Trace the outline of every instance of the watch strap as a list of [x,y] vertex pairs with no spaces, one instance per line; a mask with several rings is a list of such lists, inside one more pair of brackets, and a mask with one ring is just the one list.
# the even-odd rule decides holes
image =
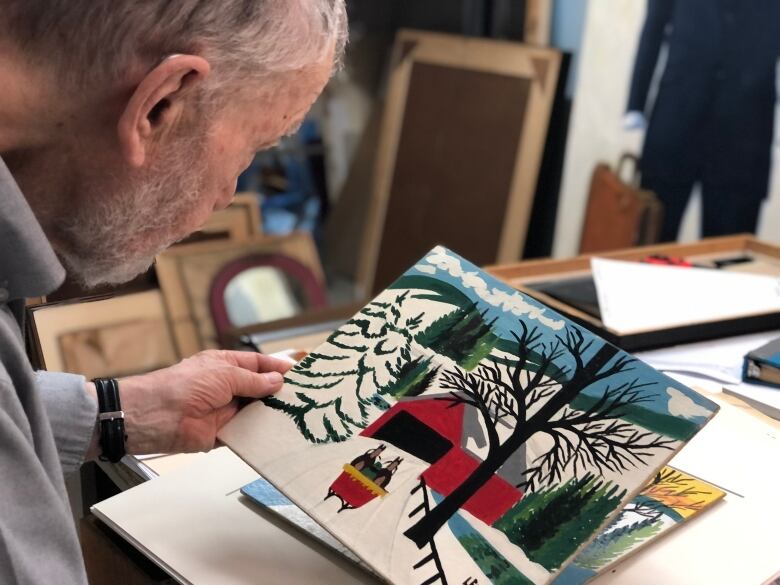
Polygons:
[[100,429],[101,460],[117,463],[126,453],[125,446],[126,438],[124,423],[124,413],[121,409],[121,403],[119,393],[119,386],[117,380],[109,378],[98,378],[93,381],[96,388],[98,403],[98,422]]

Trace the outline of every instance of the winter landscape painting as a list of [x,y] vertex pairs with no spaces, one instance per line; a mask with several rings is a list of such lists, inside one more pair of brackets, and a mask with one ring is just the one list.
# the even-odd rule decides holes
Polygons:
[[694,436],[716,411],[718,406],[486,274],[449,250],[437,247],[288,373],[282,392],[244,409],[219,435],[222,440],[385,579],[393,583],[417,585],[547,584],[653,479],[672,455]]

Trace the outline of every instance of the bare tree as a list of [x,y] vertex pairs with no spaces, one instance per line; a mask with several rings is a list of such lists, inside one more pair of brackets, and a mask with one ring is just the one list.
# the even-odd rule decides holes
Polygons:
[[672,468],[667,467],[658,473],[653,481],[642,493],[650,498],[650,502],[656,502],[655,507],[660,510],[665,506],[673,509],[679,512],[684,511],[697,512],[703,510],[708,502],[708,498],[712,494],[706,489],[700,489],[696,487],[696,479]]
[[[558,482],[568,468],[576,475],[584,469],[619,472],[644,463],[659,449],[669,449],[674,441],[636,427],[622,420],[628,406],[646,402],[650,398],[642,391],[650,385],[637,380],[610,385],[610,378],[632,370],[632,357],[618,355],[618,349],[607,343],[598,348],[586,364],[585,358],[592,346],[577,327],[568,326],[565,336],[558,335],[552,343],[541,343],[543,335],[537,328],[530,329],[520,320],[521,334],[513,333],[516,343],[515,357],[507,359],[494,356],[471,373],[456,367],[443,373],[440,384],[451,395],[439,399],[449,401],[452,407],[463,404],[477,409],[484,423],[488,444],[487,456],[468,478],[423,518],[404,533],[421,548],[494,475],[521,446],[538,433],[546,434],[553,445],[531,463],[518,487],[528,491]],[[569,403],[590,386],[601,396],[585,411],[573,409]],[[498,423],[505,423],[513,431],[502,441],[497,430]],[[570,365],[561,368],[557,363],[566,356]]]

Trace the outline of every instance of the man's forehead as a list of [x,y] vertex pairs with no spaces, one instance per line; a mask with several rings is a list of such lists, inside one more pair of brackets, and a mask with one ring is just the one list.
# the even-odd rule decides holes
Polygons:
[[264,140],[277,139],[297,133],[304,121],[307,114],[321,93],[328,78],[324,73],[328,68],[321,66],[317,68],[311,68],[304,74],[289,76],[279,81],[274,90],[264,90],[258,99],[253,99],[250,108],[250,114],[254,118],[251,126],[255,128],[259,138]]

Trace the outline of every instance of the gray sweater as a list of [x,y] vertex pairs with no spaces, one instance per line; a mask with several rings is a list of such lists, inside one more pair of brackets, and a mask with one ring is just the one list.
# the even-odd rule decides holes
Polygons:
[[25,354],[22,331],[24,299],[49,294],[62,283],[64,272],[43,232],[5,165],[0,158],[0,584],[87,584],[81,553],[66,494],[63,475],[76,471],[84,459],[95,425],[98,405],[85,393],[83,377],[65,374],[34,372]]

